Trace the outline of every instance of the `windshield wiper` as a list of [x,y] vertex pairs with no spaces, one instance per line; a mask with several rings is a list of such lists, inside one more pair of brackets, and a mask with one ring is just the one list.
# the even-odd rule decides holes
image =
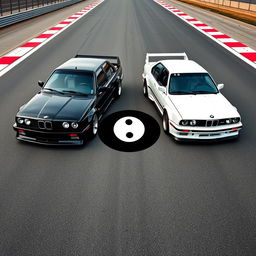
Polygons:
[[88,94],[84,93],[71,90],[65,90],[61,92],[66,93],[70,93],[80,95],[87,96],[91,94]]
[[217,92],[201,91],[192,91],[192,93],[197,94],[216,94]]
[[195,94],[193,92],[183,91],[175,91],[171,92],[171,94]]
[[43,88],[43,90],[48,90],[52,92],[56,92],[62,94],[64,94],[60,91],[49,88]]

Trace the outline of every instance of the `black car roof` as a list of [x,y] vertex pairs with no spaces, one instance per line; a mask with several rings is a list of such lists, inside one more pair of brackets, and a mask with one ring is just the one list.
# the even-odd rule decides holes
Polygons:
[[77,70],[92,71],[92,72],[97,70],[98,67],[106,61],[107,60],[102,59],[90,58],[71,58],[71,59],[67,61],[58,67],[57,69],[60,69],[65,70],[63,69],[72,70]]

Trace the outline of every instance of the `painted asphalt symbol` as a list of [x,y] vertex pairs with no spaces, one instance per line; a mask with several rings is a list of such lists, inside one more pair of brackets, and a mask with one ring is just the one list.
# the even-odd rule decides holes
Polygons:
[[160,128],[157,122],[154,118],[147,114],[139,111],[131,110],[122,111],[116,112],[105,117],[101,123],[99,129],[98,134],[103,143],[112,148],[119,151],[129,152],[133,152],[143,150],[153,145],[158,139],[160,135]]
[[144,135],[145,131],[145,127],[143,123],[137,118],[130,116],[128,117],[124,117],[118,120],[115,124],[113,129],[115,134],[117,138],[125,142],[133,142],[138,140]]

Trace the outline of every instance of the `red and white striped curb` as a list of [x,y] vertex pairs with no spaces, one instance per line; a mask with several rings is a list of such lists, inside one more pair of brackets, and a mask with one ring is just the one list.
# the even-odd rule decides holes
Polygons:
[[161,0],[153,0],[157,3],[184,21],[216,42],[250,65],[256,68],[256,51],[244,44],[219,31],[196,19],[174,7],[169,4],[168,4]]
[[96,0],[96,1],[87,6],[80,11],[74,14],[53,27],[32,39],[26,43],[8,53],[0,58],[0,77],[29,56],[34,52],[47,43],[66,29],[77,21],[96,7],[105,0]]

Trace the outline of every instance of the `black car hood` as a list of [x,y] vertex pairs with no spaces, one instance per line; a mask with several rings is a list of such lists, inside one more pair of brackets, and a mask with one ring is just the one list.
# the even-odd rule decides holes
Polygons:
[[30,117],[47,119],[56,120],[79,121],[94,101],[94,97],[84,97],[68,95],[59,95],[52,93],[47,93],[41,92],[36,95],[19,111],[18,116],[25,116]]

